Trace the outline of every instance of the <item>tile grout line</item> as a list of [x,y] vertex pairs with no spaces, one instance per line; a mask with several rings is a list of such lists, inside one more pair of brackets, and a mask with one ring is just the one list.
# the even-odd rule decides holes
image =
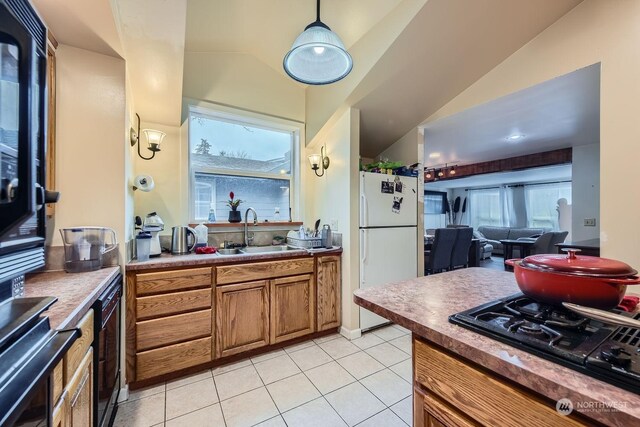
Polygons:
[[[282,414],[279,408],[261,376],[258,370],[255,365],[254,361],[250,359],[251,364],[256,372],[258,376],[258,377],[262,383],[270,398],[279,415],[281,416]],[[267,420],[263,420],[255,424],[258,424]],[[261,361],[262,362],[273,359],[273,358]],[[286,353],[283,348],[283,352],[286,354]],[[288,378],[290,377],[285,377]],[[271,417],[274,418],[276,417]]]

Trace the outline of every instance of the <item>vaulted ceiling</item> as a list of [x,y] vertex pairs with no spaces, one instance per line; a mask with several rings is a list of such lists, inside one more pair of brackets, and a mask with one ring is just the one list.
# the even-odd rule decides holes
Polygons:
[[[306,90],[306,122],[313,135],[332,113],[345,106],[355,106],[361,110],[361,154],[374,157],[578,4],[578,0],[323,0],[321,19],[341,36],[346,46],[360,55],[352,74],[343,81],[329,87],[305,87],[291,80],[291,85]],[[283,76],[282,59],[296,37],[315,17],[315,0],[98,0],[84,1],[78,0],[32,0],[61,43],[125,58],[137,112],[150,121],[173,125],[180,121],[184,51],[250,54]]]

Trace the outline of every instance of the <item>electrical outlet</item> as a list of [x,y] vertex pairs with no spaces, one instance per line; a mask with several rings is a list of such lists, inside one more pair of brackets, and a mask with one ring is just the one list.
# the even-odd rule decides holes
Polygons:
[[330,226],[333,231],[338,231],[338,220],[336,219],[331,219],[330,222]]
[[596,219],[594,218],[585,218],[584,221],[584,226],[593,227],[597,226],[596,225]]

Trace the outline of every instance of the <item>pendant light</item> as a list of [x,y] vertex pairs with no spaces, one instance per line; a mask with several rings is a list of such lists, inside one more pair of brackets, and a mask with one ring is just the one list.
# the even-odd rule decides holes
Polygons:
[[331,31],[329,27],[320,20],[320,0],[317,0],[317,19],[306,27],[304,31],[296,38],[291,49],[284,58],[283,62],[284,70],[293,79],[306,84],[315,85],[322,85],[337,82],[349,74],[353,65],[352,59],[338,35]]

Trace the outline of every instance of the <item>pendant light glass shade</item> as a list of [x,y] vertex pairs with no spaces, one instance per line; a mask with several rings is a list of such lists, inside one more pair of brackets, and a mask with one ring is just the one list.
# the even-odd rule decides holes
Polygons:
[[331,31],[329,27],[320,21],[318,0],[318,19],[306,27],[304,31],[295,40],[291,49],[284,58],[283,65],[285,70],[289,76],[298,81],[306,84],[317,85],[329,84],[340,80],[348,75],[352,69],[353,64],[352,59],[338,35]]

